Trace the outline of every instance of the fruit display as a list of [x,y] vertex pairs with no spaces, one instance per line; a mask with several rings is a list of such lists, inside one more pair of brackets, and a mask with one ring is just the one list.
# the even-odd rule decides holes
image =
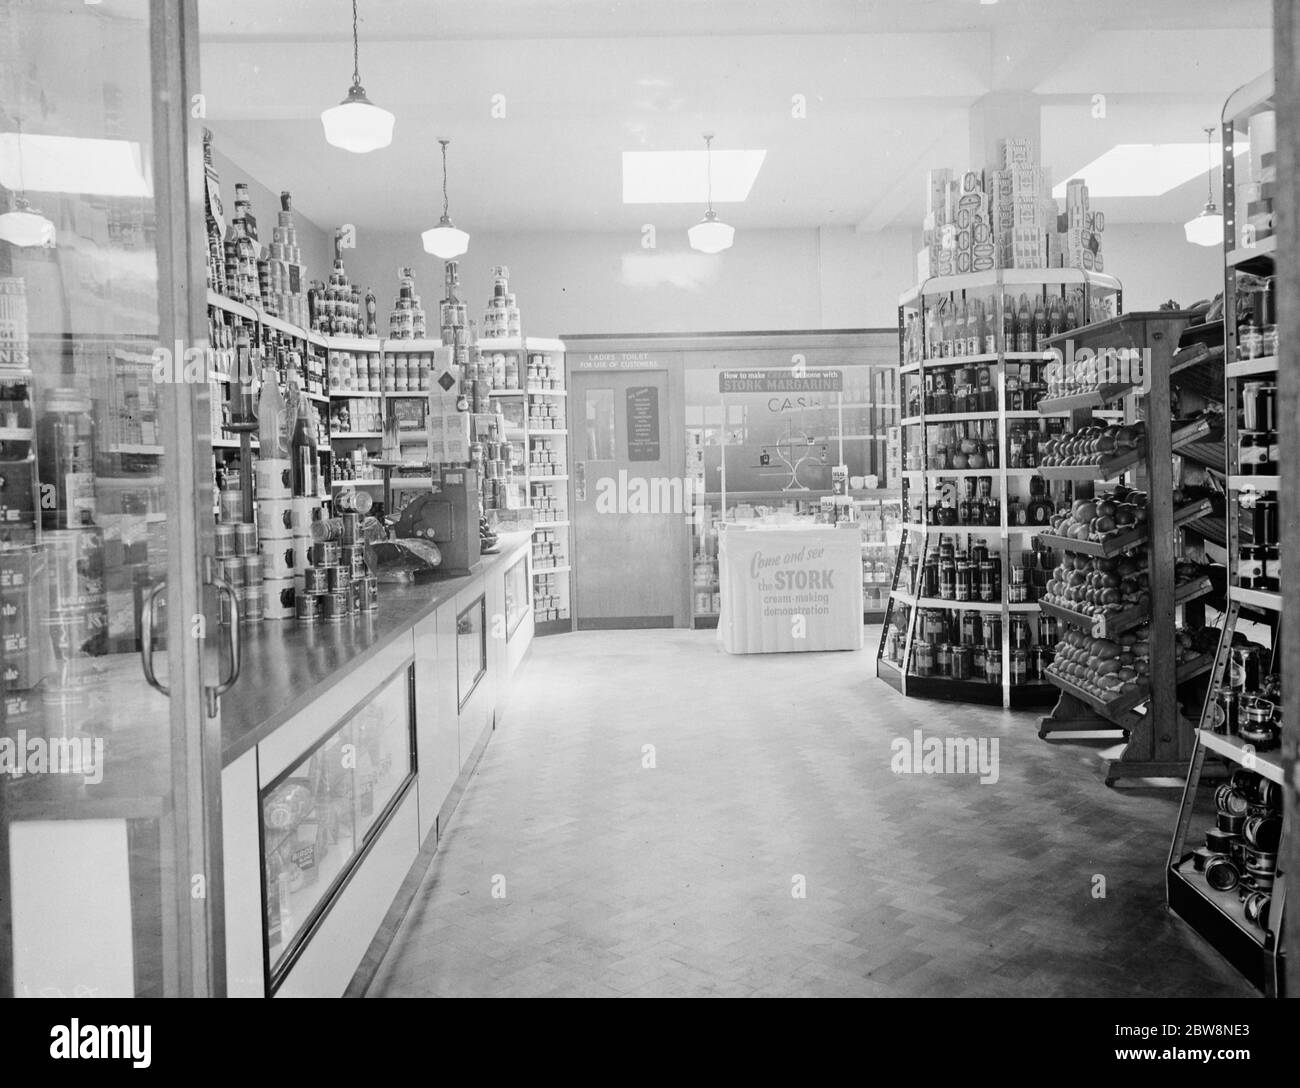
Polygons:
[[1147,494],[1131,489],[1121,483],[1110,490],[1099,493],[1095,498],[1076,501],[1069,508],[1058,511],[1051,520],[1051,533],[1056,536],[1081,541],[1104,541],[1110,537],[1143,526],[1147,519]]
[[[1056,677],[1103,701],[1109,701],[1138,693],[1146,687],[1152,650],[1149,625],[1144,624],[1112,639],[1096,638],[1081,630],[1066,630],[1056,648],[1055,661],[1047,671],[1049,677]],[[1176,632],[1174,659],[1177,665],[1184,665],[1213,650],[1218,632],[1213,629],[1194,630],[1182,628]]]
[[[1147,550],[1143,548],[1127,555],[1107,557],[1097,556],[1069,555],[1053,571],[1042,600],[1088,617],[1135,608],[1148,608],[1151,601]],[[1175,589],[1206,577],[1207,568],[1192,562],[1178,561],[1175,570]]]
[[1077,467],[1099,465],[1112,458],[1143,448],[1146,440],[1144,423],[1120,425],[1097,422],[1073,431],[1067,431],[1046,441],[1039,449],[1040,464],[1044,467]]

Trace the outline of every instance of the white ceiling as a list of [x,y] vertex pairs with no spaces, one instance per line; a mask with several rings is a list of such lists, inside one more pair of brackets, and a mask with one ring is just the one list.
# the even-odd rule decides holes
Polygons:
[[[437,137],[450,137],[451,215],[465,229],[637,231],[646,222],[676,226],[694,217],[683,206],[625,207],[621,202],[621,152],[697,148],[704,130],[716,132],[715,148],[766,148],[768,156],[746,203],[726,206],[726,218],[740,228],[848,226],[869,230],[920,225],[926,168],[969,164],[969,107],[990,92],[1033,92],[1043,105],[1043,158],[1060,181],[1117,143],[1195,141],[1216,120],[1228,92],[1272,66],[1268,0],[1000,0],[800,0],[360,0],[360,74],[371,99],[397,114],[393,146],[361,157],[325,145],[318,112],[342,98],[352,77],[349,0],[200,0],[202,86],[221,152],[273,190],[290,189],[301,212],[322,226],[348,221],[374,230],[434,223],[440,211]],[[1205,175],[1159,198],[1094,201],[1112,222],[1173,222],[1192,216],[1205,200]],[[807,118],[791,117],[796,94],[807,100]],[[1105,117],[1095,117],[1096,95],[1105,95]]]

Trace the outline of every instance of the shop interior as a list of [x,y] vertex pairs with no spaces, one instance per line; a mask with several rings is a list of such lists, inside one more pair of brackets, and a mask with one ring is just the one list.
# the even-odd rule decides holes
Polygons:
[[0,6],[0,665],[0,993],[16,996],[1285,996],[1299,994],[1286,870],[1300,862],[1294,831],[1300,648],[1284,640],[1281,613],[1300,607],[1300,572],[1284,541],[1295,515],[1300,279],[1291,260],[1300,208],[1300,16],[1270,0],[990,0],[598,3],[593,0],[73,0]]

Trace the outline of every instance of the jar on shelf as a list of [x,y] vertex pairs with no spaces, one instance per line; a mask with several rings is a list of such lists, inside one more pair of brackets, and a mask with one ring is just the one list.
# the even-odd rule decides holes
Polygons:
[[1002,684],[1002,654],[1000,650],[989,646],[986,650],[985,679],[988,684]]

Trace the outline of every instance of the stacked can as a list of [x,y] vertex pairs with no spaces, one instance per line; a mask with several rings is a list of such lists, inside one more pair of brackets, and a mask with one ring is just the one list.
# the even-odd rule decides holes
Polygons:
[[309,550],[310,564],[304,569],[304,589],[298,598],[296,609],[299,621],[305,624],[342,622],[377,610],[378,579],[370,573],[361,532],[361,515],[346,512],[339,519],[339,539],[329,538],[329,533],[318,533]]
[[305,588],[306,570],[311,565],[312,525],[322,515],[318,500],[308,497],[296,497],[291,500],[293,512],[293,569],[296,588],[300,596]]
[[[263,605],[261,592],[261,570],[258,549],[258,524],[243,520],[243,492],[236,487],[227,487],[221,494],[220,503],[221,521],[216,527],[216,556],[222,575],[234,590],[239,603],[240,618],[242,622],[259,622],[263,617]],[[231,617],[229,600],[224,595],[221,599],[221,623],[230,623]]]
[[288,459],[264,459],[257,463],[258,523],[260,550],[259,591],[265,618],[277,620],[293,619],[294,615],[296,560],[294,534],[295,516],[294,501],[291,497],[292,468]]

